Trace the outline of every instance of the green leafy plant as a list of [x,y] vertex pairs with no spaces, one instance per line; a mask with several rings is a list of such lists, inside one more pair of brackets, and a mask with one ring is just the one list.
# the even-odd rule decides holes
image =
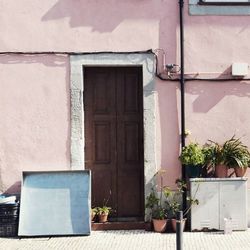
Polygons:
[[209,140],[209,143],[205,144],[203,148],[203,152],[205,157],[205,166],[213,168],[217,165],[221,164],[225,165],[229,168],[233,168],[238,167],[244,168],[249,167],[250,163],[250,154],[247,146],[246,146],[241,142],[239,138],[238,139],[233,136],[233,137],[223,143],[222,145],[216,142]]
[[98,212],[98,208],[96,207],[95,207],[91,209],[91,219],[92,221],[96,219],[95,218]]
[[225,142],[223,146],[225,158],[225,165],[229,167],[227,168],[233,168],[237,167],[244,168],[248,167],[250,162],[250,154],[247,146],[246,146],[238,139],[233,136],[232,138]]
[[156,206],[157,206],[159,202],[159,198],[158,198],[154,189],[152,187],[152,190],[150,194],[148,194],[150,195],[146,197],[146,208],[152,209]]
[[[176,181],[176,190],[174,190],[166,186],[165,188],[164,186],[163,192],[166,199],[165,204],[166,202],[167,211],[170,216],[170,217],[175,218],[178,212],[182,210],[182,204],[181,199],[182,195],[187,187],[185,181],[178,179]],[[189,196],[187,196],[188,206],[183,212],[183,216],[186,216],[189,211],[193,205],[198,205],[199,203],[200,202],[196,199]]]
[[206,177],[211,177],[214,175],[215,167],[219,165],[224,165],[225,160],[225,156],[223,147],[224,146],[210,140],[209,142],[204,145],[202,150],[204,155],[204,164],[203,169],[205,170],[203,174]]
[[155,219],[161,220],[165,219],[167,215],[166,210],[165,208],[158,206],[160,207],[155,208],[152,213],[152,218]]
[[197,143],[190,143],[190,144],[184,147],[183,148],[181,154],[179,158],[182,164],[185,165],[192,165],[196,166],[199,165],[203,165],[204,163],[204,155],[202,149],[202,147]]
[[146,197],[146,201],[145,208],[150,210],[150,214],[151,218],[156,219],[162,220],[166,218],[167,214],[166,212],[166,208],[164,207],[163,196],[163,177],[162,175],[166,172],[162,170],[160,170],[153,176],[155,177],[160,176],[160,188],[159,186],[160,195],[158,195],[157,189],[157,185],[156,185],[151,189],[151,193]]
[[214,167],[216,165],[220,164],[224,162],[224,158],[222,150],[222,148],[219,144],[212,142],[210,143],[206,143],[203,148],[202,150],[204,155],[204,163],[206,166],[210,166]]
[[112,208],[110,207],[105,206],[101,207],[97,207],[96,210],[97,208],[97,214],[99,215],[103,215],[101,214],[105,215],[103,214],[108,215],[112,210]]
[[184,147],[183,148],[179,158],[182,164],[186,166],[186,171],[187,177],[192,178],[194,178],[202,176],[202,168],[204,164],[204,153],[203,155],[202,147],[197,143],[190,143],[190,144]]
[[97,214],[98,212],[98,207],[95,207],[91,209],[91,211],[93,214]]

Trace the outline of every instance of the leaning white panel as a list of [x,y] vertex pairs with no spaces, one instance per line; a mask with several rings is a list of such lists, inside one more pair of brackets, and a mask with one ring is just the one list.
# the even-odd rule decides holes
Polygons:
[[91,230],[90,211],[90,205],[91,201],[90,192],[90,172],[87,170],[82,170],[78,171],[63,171],[41,172],[23,172],[23,179],[21,195],[20,214],[18,236],[32,236],[67,235],[89,235]]

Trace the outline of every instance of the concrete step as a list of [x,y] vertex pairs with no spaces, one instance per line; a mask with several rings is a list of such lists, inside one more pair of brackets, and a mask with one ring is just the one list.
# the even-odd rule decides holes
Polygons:
[[142,221],[143,222],[112,222],[98,223],[92,222],[92,230],[95,231],[113,230],[128,230],[145,229],[146,227],[146,223]]

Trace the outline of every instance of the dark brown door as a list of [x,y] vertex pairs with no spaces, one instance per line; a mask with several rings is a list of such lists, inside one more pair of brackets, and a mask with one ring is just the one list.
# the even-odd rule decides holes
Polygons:
[[120,221],[125,220],[139,220],[143,219],[144,213],[144,195],[143,136],[142,71],[142,67],[88,67],[84,69],[84,92],[85,122],[85,168],[92,170],[92,206],[100,206],[106,203],[114,209],[113,217]]

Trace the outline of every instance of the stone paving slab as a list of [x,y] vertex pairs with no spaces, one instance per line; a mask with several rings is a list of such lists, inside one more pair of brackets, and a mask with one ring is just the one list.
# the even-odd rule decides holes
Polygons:
[[[172,250],[176,249],[176,235],[173,233],[167,233],[163,234],[151,232],[147,232],[143,230],[135,230],[127,231],[124,230],[120,231],[93,231],[90,236],[65,237],[37,238],[23,238],[19,239],[7,238],[0,238],[0,249],[3,250],[66,250],[114,250],[135,250],[139,249],[148,250]],[[183,236],[184,243],[183,250],[220,250],[224,249],[243,250],[250,250],[250,230],[245,231],[234,232],[230,235],[225,235],[220,232],[185,232]]]

